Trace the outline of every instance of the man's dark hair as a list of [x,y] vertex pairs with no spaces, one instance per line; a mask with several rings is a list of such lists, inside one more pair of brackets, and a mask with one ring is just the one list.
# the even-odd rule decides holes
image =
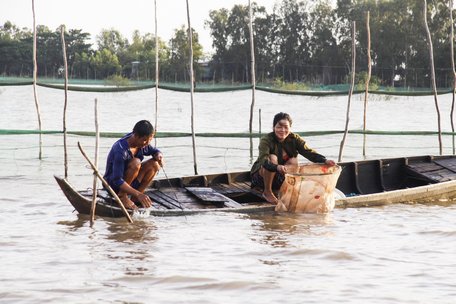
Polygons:
[[133,129],[133,133],[140,137],[149,136],[153,134],[154,130],[154,129],[151,123],[147,120],[141,120],[136,123]]
[[288,113],[280,112],[275,115],[273,121],[273,127],[281,120],[285,119],[289,121],[291,127],[292,123],[292,121],[291,117]]

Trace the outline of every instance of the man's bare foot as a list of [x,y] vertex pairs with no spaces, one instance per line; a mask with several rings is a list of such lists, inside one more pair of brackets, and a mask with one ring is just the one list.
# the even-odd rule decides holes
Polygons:
[[134,210],[138,208],[134,202],[130,199],[129,199],[127,195],[123,196],[119,196],[119,197],[121,201],[125,207],[125,208]]
[[277,204],[278,200],[276,196],[273,193],[263,192],[263,195],[262,195],[264,199],[270,203]]

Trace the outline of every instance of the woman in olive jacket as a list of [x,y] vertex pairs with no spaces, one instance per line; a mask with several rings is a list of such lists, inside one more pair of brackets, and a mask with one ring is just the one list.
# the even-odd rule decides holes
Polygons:
[[292,119],[289,114],[281,112],[274,116],[273,123],[273,131],[265,136],[260,140],[258,157],[251,169],[251,173],[252,185],[263,189],[263,196],[269,203],[277,203],[277,198],[272,190],[278,190],[284,181],[287,171],[298,166],[298,153],[312,162],[323,163],[333,167],[336,163],[332,160],[327,159],[322,155],[307,146],[305,141],[298,135],[291,132]]

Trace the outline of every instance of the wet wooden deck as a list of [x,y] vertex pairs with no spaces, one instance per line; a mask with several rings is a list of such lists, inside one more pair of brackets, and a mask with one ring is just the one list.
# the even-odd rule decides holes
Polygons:
[[230,184],[218,184],[211,187],[163,187],[156,189],[152,188],[144,192],[153,200],[156,209],[194,209],[217,208],[237,208],[242,207],[248,204],[265,202],[260,192],[250,187],[250,183],[246,182],[235,182]]
[[407,165],[409,175],[415,178],[432,183],[436,183],[448,181],[452,180],[456,180],[456,159],[452,158],[443,159],[433,160],[429,162],[420,162],[412,163]]

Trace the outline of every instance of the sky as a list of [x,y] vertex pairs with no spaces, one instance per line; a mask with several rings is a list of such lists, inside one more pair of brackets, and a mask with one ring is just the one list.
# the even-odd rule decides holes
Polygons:
[[[64,23],[67,29],[80,29],[91,34],[93,42],[102,29],[114,28],[130,41],[134,30],[139,30],[141,34],[150,33],[155,33],[154,8],[154,0],[71,0],[35,0],[36,25],[47,25],[52,31]],[[191,25],[198,32],[200,41],[206,53],[212,51],[209,30],[205,28],[204,23],[208,18],[210,10],[225,8],[230,9],[236,4],[248,5],[248,0],[189,0]],[[174,30],[187,23],[186,0],[157,0],[157,24],[158,36],[167,41],[173,36]],[[25,27],[33,29],[32,0],[0,0],[0,24],[3,25],[7,20],[21,28]],[[271,13],[275,0],[255,0],[258,5],[266,7],[268,13]]]

